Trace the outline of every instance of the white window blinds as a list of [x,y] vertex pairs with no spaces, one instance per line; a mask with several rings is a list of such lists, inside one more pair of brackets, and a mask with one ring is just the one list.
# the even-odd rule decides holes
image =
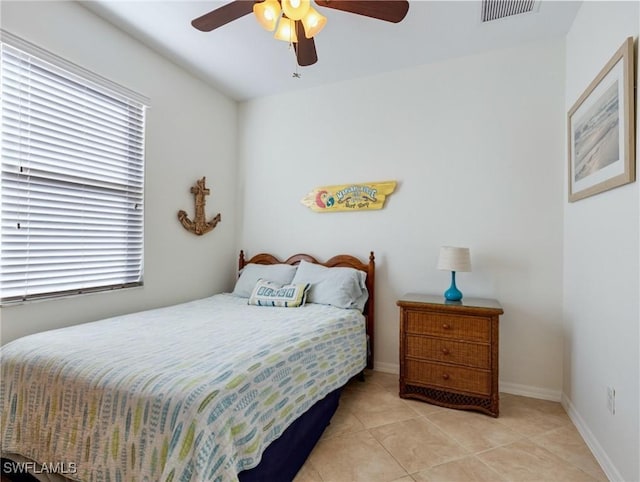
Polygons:
[[145,105],[99,83],[79,68],[67,69],[71,64],[37,55],[1,42],[1,106],[2,118],[0,196],[1,202],[0,255],[0,303],[142,285],[143,261],[143,209]]

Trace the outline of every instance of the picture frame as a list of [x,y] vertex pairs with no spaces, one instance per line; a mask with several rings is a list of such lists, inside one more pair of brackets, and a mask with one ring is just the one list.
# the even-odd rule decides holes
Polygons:
[[635,124],[634,101],[634,46],[633,38],[629,36],[582,94],[568,112],[568,201],[573,202],[635,181]]

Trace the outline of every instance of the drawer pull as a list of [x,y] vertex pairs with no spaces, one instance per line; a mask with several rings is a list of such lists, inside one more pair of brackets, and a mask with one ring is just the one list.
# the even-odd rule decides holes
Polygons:
[[450,353],[449,349],[445,347],[446,348],[442,348],[442,350],[441,350],[443,354],[444,355],[448,355]]
[[448,330],[452,327],[450,325],[445,323],[445,324],[442,325],[442,327],[444,330]]
[[449,375],[450,374],[444,373],[442,376],[442,377],[444,380],[448,380],[450,378]]

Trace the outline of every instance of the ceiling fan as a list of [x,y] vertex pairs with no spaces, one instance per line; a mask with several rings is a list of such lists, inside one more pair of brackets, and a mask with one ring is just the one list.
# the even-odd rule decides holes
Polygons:
[[[227,24],[250,13],[254,12],[260,24],[268,30],[274,30],[278,26],[275,37],[293,44],[295,50],[298,66],[308,66],[318,62],[314,38],[326,23],[326,19],[311,6],[311,0],[235,0],[195,19],[191,22],[192,26],[201,31],[208,32]],[[405,0],[314,0],[318,6],[342,11],[390,22],[397,23],[404,19],[409,9],[409,2]]]

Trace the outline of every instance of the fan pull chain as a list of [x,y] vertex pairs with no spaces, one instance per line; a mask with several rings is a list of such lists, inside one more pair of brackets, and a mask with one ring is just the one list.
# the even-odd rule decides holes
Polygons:
[[293,42],[289,41],[289,50],[294,52],[295,71],[292,73],[292,77],[297,79],[301,78],[302,75],[298,70],[297,54],[294,47]]

